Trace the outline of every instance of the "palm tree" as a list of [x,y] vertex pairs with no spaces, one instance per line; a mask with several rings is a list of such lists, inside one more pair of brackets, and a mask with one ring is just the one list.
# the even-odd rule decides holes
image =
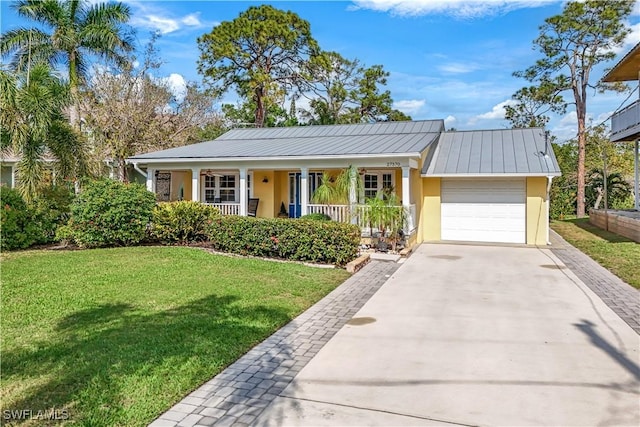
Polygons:
[[[620,173],[615,172],[607,174],[607,205],[610,207],[624,203],[629,198],[632,193],[631,186]],[[602,169],[592,169],[588,175],[586,191],[587,206],[593,206],[597,208],[598,195],[604,191],[604,174]]]
[[94,55],[121,64],[125,63],[127,59],[124,53],[132,49],[131,36],[123,31],[122,25],[128,21],[130,16],[129,7],[120,3],[106,3],[92,4],[87,0],[19,0],[12,6],[20,16],[37,22],[49,28],[50,33],[38,28],[21,28],[9,31],[0,36],[0,55],[13,55],[11,66],[15,71],[27,73],[32,64],[47,63],[53,67],[63,64],[67,68],[72,106],[70,121],[75,128],[79,130],[79,88],[86,80],[89,63],[89,56]]
[[9,152],[20,158],[17,168],[18,178],[18,189],[26,201],[31,201],[45,181],[44,177],[47,167],[52,168],[54,179],[76,178],[83,166],[83,155],[80,142],[60,112],[68,105],[69,99],[68,85],[63,82],[52,71],[47,64],[40,63],[35,65],[28,73],[13,73],[0,69],[0,148],[3,154]]

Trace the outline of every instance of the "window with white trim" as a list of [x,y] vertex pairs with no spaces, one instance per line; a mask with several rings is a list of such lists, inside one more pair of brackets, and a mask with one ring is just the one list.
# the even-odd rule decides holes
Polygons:
[[216,187],[215,183],[216,177],[214,176],[209,176],[205,175],[204,184],[204,199],[205,203],[214,203],[216,196]]
[[219,178],[219,196],[221,202],[237,202],[236,196],[237,192],[236,184],[237,182],[236,175],[224,175]]
[[365,199],[375,198],[377,196],[378,188],[378,174],[364,174],[364,195]]
[[391,191],[394,187],[394,172],[384,172],[380,171],[378,172],[369,172],[364,174],[363,179],[364,194],[363,195],[365,199],[380,197],[386,191]]
[[204,203],[235,203],[239,202],[239,174],[212,174],[210,175],[204,175],[203,196]]

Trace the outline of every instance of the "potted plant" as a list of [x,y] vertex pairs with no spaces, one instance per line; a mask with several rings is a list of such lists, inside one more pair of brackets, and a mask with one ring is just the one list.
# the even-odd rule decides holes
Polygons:
[[278,215],[279,218],[288,218],[289,216],[285,208],[284,202],[281,202],[281,206]]
[[392,192],[386,192],[384,196],[380,193],[374,198],[367,199],[365,203],[366,207],[363,220],[367,223],[372,231],[372,241],[373,239],[373,229],[378,229],[379,234],[378,241],[376,246],[378,250],[386,252],[390,244],[393,251],[397,250],[397,243],[403,236],[403,229],[406,222],[406,214],[405,209],[399,202],[397,195]]

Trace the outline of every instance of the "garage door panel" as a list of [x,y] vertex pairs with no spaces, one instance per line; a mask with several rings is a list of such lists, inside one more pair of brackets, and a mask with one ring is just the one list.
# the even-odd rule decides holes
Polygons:
[[526,211],[525,201],[526,197],[524,180],[442,180],[441,228],[441,235],[443,240],[525,243]]

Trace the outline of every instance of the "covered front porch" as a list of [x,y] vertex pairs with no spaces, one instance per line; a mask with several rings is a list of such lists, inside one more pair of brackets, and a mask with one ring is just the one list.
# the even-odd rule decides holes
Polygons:
[[350,191],[348,203],[330,204],[313,203],[313,194],[322,183],[323,174],[327,174],[333,181],[348,165],[340,167],[333,165],[270,169],[255,167],[222,168],[218,165],[202,165],[190,168],[168,165],[156,168],[148,167],[146,171],[147,190],[155,192],[159,201],[193,200],[217,207],[223,215],[255,216],[266,218],[283,217],[296,218],[309,214],[325,214],[335,221],[357,224],[363,231],[363,235],[372,234],[367,212],[371,208],[365,204],[367,199],[378,197],[385,191],[394,193],[401,204],[405,219],[403,229],[406,236],[411,235],[415,231],[418,215],[416,203],[421,193],[418,168],[396,162],[389,162],[381,166],[369,164],[357,168],[360,182],[359,191]]

